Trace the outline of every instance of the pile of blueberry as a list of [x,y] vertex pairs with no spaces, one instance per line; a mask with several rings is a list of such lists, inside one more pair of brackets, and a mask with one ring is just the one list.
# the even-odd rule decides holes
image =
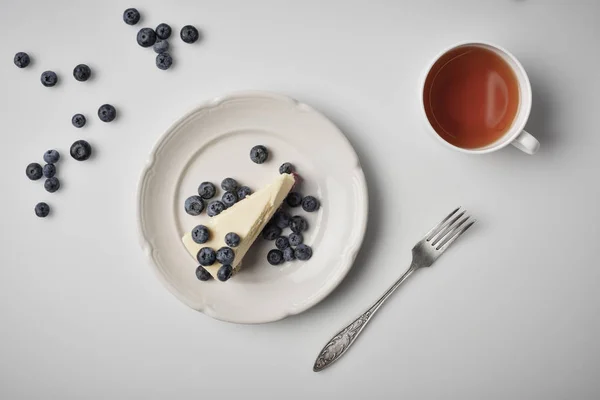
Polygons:
[[[157,53],[156,60],[156,66],[162,70],[166,70],[170,68],[174,60],[169,52],[170,46],[168,40],[170,38],[172,31],[171,27],[165,23],[161,23],[154,29],[146,27],[139,30],[137,34],[137,43],[144,48],[151,47]],[[199,32],[193,25],[185,25],[180,32],[180,36],[183,41],[190,44],[194,43],[201,37]],[[138,10],[134,8],[127,8],[123,14],[123,19],[126,24],[131,25],[136,25],[140,20],[141,16]]]
[[[232,276],[233,270],[232,264],[236,255],[232,249],[240,245],[241,239],[237,233],[231,232],[225,235],[224,240],[227,246],[222,247],[216,251],[212,248],[206,247],[201,248],[197,255],[197,259],[200,265],[196,268],[196,275],[199,280],[204,281],[211,279],[211,274],[203,267],[212,265],[216,262],[222,264],[217,273],[217,278],[221,281],[226,281]],[[192,237],[195,242],[199,244],[206,243],[210,237],[210,233],[207,227],[203,225],[198,225],[192,231]]]
[[191,196],[186,199],[184,205],[185,210],[189,215],[196,216],[201,214],[206,209],[207,216],[213,217],[219,214],[226,209],[232,206],[239,201],[252,194],[252,190],[247,186],[239,186],[237,181],[232,178],[225,178],[221,183],[221,188],[224,192],[220,200],[211,200],[206,207],[204,202],[214,198],[217,192],[215,185],[210,182],[202,182],[198,188],[198,195]]
[[[44,177],[46,178],[44,185],[45,190],[52,194],[60,188],[60,182],[56,176],[56,164],[60,158],[59,152],[55,150],[49,150],[44,153],[43,158],[46,163],[43,167],[38,163],[30,163],[26,168],[26,175],[31,180],[38,180]],[[42,202],[35,205],[35,212],[37,216],[43,218],[49,215],[50,209],[47,203]]]
[[[267,261],[272,265],[279,265],[286,261],[292,261],[296,259],[304,261],[309,260],[312,256],[312,248],[304,244],[303,232],[308,231],[308,223],[305,218],[299,215],[293,216],[282,207],[275,214],[263,230],[262,237],[267,240],[275,241],[275,249],[270,250],[267,256]],[[303,197],[299,192],[295,191],[289,193],[284,204],[291,208],[296,208],[300,206],[305,212],[316,212],[320,207],[320,202],[313,196],[309,196]],[[294,173],[293,165],[289,163],[283,163],[279,170],[281,174],[286,173]],[[282,235],[283,231],[288,228],[292,231],[288,236]]]

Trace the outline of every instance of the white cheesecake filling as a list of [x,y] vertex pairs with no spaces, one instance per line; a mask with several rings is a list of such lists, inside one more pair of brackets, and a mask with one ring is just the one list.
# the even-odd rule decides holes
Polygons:
[[[205,225],[209,230],[210,238],[206,243],[200,244],[194,242],[189,231],[183,236],[182,241],[191,256],[197,261],[196,255],[202,247],[210,247],[216,251],[220,248],[226,246],[225,235],[231,232],[237,233],[241,239],[240,244],[233,249],[235,256],[232,266],[236,272],[241,266],[241,261],[253,243],[285,199],[295,183],[294,177],[289,174],[281,174],[270,184],[232,206],[218,215],[201,224]],[[221,265],[216,261],[212,266],[205,266],[206,270],[215,278]]]

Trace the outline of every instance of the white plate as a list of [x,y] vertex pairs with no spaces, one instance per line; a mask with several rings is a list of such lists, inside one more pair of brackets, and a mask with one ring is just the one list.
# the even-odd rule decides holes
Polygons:
[[[240,323],[258,323],[274,321],[306,310],[324,298],[340,283],[351,267],[361,244],[366,229],[368,205],[366,182],[356,153],[340,130],[321,114],[310,107],[284,96],[260,92],[237,94],[215,100],[194,110],[173,125],[160,139],[151,153],[140,180],[138,191],[138,219],[143,249],[151,260],[161,280],[176,297],[189,306],[217,319]],[[320,199],[322,205],[318,213],[306,213],[299,208],[293,212],[307,217],[310,225],[304,241],[313,247],[313,257],[307,262],[296,261],[276,267],[266,263],[266,254],[275,244],[259,238],[244,259],[244,268],[226,283],[214,281],[202,282],[195,278],[196,261],[188,254],[181,241],[182,235],[207,218],[206,214],[194,217],[185,213],[183,205],[186,198],[197,193],[197,187],[203,181],[212,181],[217,187],[224,177],[234,177],[241,184],[249,186],[255,191],[269,183],[277,176],[279,166],[286,161],[292,162],[304,180],[299,191],[306,195],[311,194]],[[263,143],[270,151],[269,160],[260,166],[249,160],[250,148]]]

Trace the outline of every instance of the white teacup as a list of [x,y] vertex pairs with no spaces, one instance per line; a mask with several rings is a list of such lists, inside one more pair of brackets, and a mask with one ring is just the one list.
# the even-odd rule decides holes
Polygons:
[[[529,79],[524,69],[520,63],[511,53],[499,46],[488,43],[478,42],[467,42],[452,46],[441,52],[428,67],[421,83],[421,109],[426,122],[430,130],[435,136],[439,140],[445,145],[451,148],[462,152],[474,154],[481,154],[493,152],[511,144],[524,152],[528,154],[534,154],[538,151],[540,144],[536,138],[524,130],[525,125],[529,117],[532,103],[532,93]],[[502,58],[512,69],[517,79],[519,91],[519,103],[516,114],[510,127],[502,136],[492,143],[480,148],[462,148],[448,142],[438,134],[431,124],[426,114],[424,99],[425,81],[438,61],[444,54],[462,46],[475,46],[484,48],[493,52]]]

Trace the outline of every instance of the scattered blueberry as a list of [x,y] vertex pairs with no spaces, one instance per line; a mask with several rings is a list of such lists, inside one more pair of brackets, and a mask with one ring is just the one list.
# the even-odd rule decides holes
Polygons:
[[287,197],[286,199],[286,203],[291,207],[296,207],[300,206],[302,202],[302,198],[303,198],[301,194],[297,192],[290,192]]
[[287,237],[283,236],[279,236],[275,241],[275,245],[279,250],[283,250],[289,247],[290,247],[290,243]]
[[149,28],[143,28],[138,31],[137,36],[137,41],[140,46],[145,47],[149,47],[153,45],[156,41],[156,34],[153,29]]
[[51,87],[55,86],[58,80],[57,74],[55,72],[51,71],[44,71],[41,75],[41,83],[46,87]]
[[300,233],[298,233],[292,232],[288,237],[290,245],[295,247],[303,243],[303,235]]
[[35,214],[39,217],[44,218],[49,215],[50,209],[50,208],[47,203],[43,202],[41,202],[35,205]]
[[194,242],[200,244],[206,243],[209,239],[210,235],[209,231],[207,227],[203,225],[198,225],[191,231],[191,235]]
[[288,162],[286,162],[282,164],[279,169],[280,174],[291,174],[294,170],[294,168],[292,164]]
[[90,158],[92,152],[92,148],[88,142],[84,140],[79,140],[74,142],[71,146],[70,150],[70,154],[75,160],[80,161],[84,161]]
[[210,274],[203,266],[199,265],[196,270],[196,277],[201,281],[206,281],[210,280],[212,276]]
[[159,39],[165,40],[169,38],[171,34],[172,31],[170,26],[169,25],[165,23],[160,23],[155,30],[156,34]]
[[226,264],[232,264],[235,257],[235,253],[231,248],[227,247],[222,247],[217,251],[216,256],[216,258],[218,262],[225,265]]
[[290,229],[295,233],[300,233],[306,231],[308,227],[308,225],[307,220],[300,216],[293,216],[291,220],[290,225]]
[[320,205],[318,200],[313,196],[306,196],[302,201],[302,207],[304,211],[309,212],[313,212],[318,210]]
[[281,210],[275,213],[272,219],[273,223],[280,228],[283,229],[287,228],[289,225],[291,220],[291,216],[288,212]]
[[238,188],[237,191],[238,200],[241,200],[248,196],[252,194],[252,193],[251,189],[247,186],[242,186]]
[[223,211],[224,211],[226,207],[225,206],[222,202],[218,200],[213,200],[215,201],[210,202],[207,207],[207,214],[209,217],[213,217],[219,214]]
[[98,116],[101,121],[105,122],[109,122],[113,121],[116,117],[117,113],[116,114],[116,110],[112,105],[108,104],[103,104],[105,105],[100,106],[98,110]]
[[14,57],[14,63],[17,67],[22,68],[23,68],[27,67],[30,63],[30,58],[28,54],[24,52],[18,52]]
[[241,240],[240,236],[236,233],[232,232],[226,234],[225,238],[225,242],[227,246],[232,247],[236,247],[240,244]]
[[73,73],[74,78],[78,81],[86,81],[90,78],[91,74],[91,70],[90,67],[84,64],[79,64],[74,68]]
[[281,235],[281,233],[282,229],[273,224],[267,224],[263,230],[262,235],[263,238],[267,240],[274,240]]
[[52,177],[45,180],[44,187],[49,193],[53,193],[57,191],[60,187],[60,182],[57,177]]
[[164,53],[168,51],[169,49],[169,42],[166,40],[157,40],[155,44],[153,46],[153,50],[158,54]]
[[134,25],[138,23],[140,19],[140,14],[137,9],[133,8],[129,8],[124,11],[123,15],[123,19],[126,24],[130,25]]
[[304,244],[301,244],[295,248],[295,255],[298,260],[306,261],[307,260],[311,258],[312,254],[312,248]]
[[225,178],[221,183],[221,188],[225,191],[234,191],[237,189],[238,185],[237,181],[235,179],[231,178]]
[[228,208],[234,205],[238,200],[237,195],[235,191],[229,191],[224,193],[221,200],[224,205]]
[[51,178],[55,176],[56,172],[56,168],[54,164],[47,164],[43,166],[43,173],[44,177],[49,178]]
[[157,55],[156,58],[156,65],[159,69],[164,70],[165,70],[169,69],[172,65],[173,61],[172,57],[169,53],[165,52],[162,53]]
[[186,199],[184,205],[185,210],[189,215],[196,216],[200,214],[204,209],[204,203],[201,198],[200,196],[194,195]]
[[49,150],[44,153],[43,158],[45,162],[50,164],[54,164],[58,162],[60,158],[60,155],[58,151],[54,150]]
[[80,128],[86,125],[86,119],[84,115],[80,114],[75,114],[72,118],[72,123],[76,128]]
[[233,269],[231,265],[224,265],[219,268],[219,269],[217,273],[217,277],[220,281],[224,282],[230,279],[232,275],[233,271]]
[[289,247],[283,250],[283,257],[284,261],[291,261],[295,260],[295,250],[291,247]]
[[199,32],[195,27],[190,25],[186,25],[181,29],[180,34],[181,39],[186,43],[190,44],[196,42],[199,38]]
[[252,148],[250,152],[250,157],[252,161],[258,164],[261,164],[265,162],[268,158],[269,153],[266,147],[262,145],[257,145]]
[[214,197],[216,193],[216,189],[214,185],[210,182],[204,182],[199,185],[198,189],[198,193],[202,198],[206,199],[210,199]]
[[282,263],[283,261],[283,254],[281,250],[275,249],[273,249],[268,252],[267,257],[267,261],[272,265],[278,265]]
[[212,248],[206,247],[202,247],[197,254],[197,259],[199,263],[203,266],[209,266],[214,264],[216,260],[216,253]]
[[36,180],[40,179],[43,175],[43,171],[41,165],[37,163],[30,163],[26,168],[26,173],[27,177],[31,180]]

